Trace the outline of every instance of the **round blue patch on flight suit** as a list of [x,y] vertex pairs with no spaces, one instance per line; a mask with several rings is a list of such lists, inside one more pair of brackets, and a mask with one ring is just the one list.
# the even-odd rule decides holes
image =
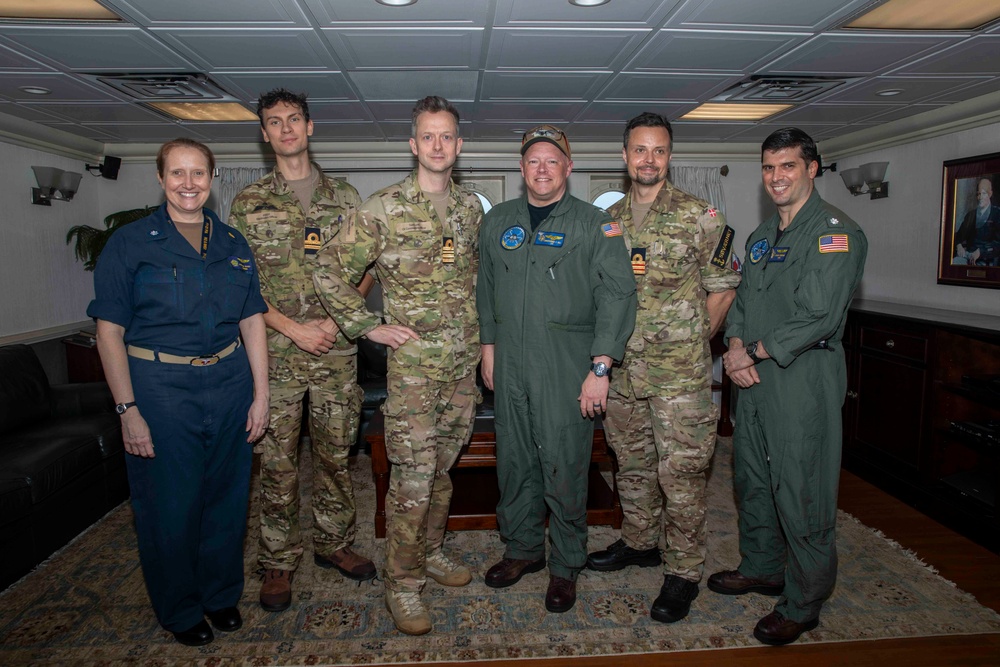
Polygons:
[[769,249],[769,244],[766,238],[755,243],[751,248],[749,254],[749,261],[753,264],[757,264],[765,256]]
[[501,246],[507,250],[514,250],[518,248],[524,243],[526,236],[526,232],[524,228],[516,224],[504,231],[501,237]]

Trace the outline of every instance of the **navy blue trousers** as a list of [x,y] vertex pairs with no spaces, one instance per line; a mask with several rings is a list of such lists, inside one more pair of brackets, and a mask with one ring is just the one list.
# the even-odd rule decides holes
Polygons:
[[147,459],[127,454],[127,468],[141,564],[146,586],[159,623],[169,631],[185,631],[204,619],[205,613],[237,605],[244,587],[243,545],[246,528],[252,451],[245,428],[253,391],[251,373],[243,347],[211,367],[194,367],[128,358],[136,403],[150,428],[155,456]]

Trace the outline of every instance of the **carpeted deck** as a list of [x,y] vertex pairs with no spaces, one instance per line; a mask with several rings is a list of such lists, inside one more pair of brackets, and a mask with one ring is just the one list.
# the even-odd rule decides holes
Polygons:
[[[336,573],[314,567],[308,550],[295,580],[293,606],[283,614],[264,613],[256,603],[260,582],[256,574],[257,505],[253,502],[246,551],[247,586],[241,605],[245,628],[198,649],[180,646],[157,624],[148,603],[138,561],[130,507],[126,503],[0,597],[0,665],[148,665],[339,665],[483,660],[503,658],[583,656],[759,646],[750,634],[757,619],[769,612],[774,599],[756,595],[733,597],[714,595],[703,586],[687,620],[668,626],[650,620],[647,612],[663,578],[657,568],[632,568],[616,573],[583,572],[579,581],[577,606],[566,614],[547,614],[543,604],[547,573],[530,574],[514,587],[499,591],[484,586],[483,572],[501,556],[502,544],[494,531],[449,533],[446,549],[473,569],[474,581],[465,588],[449,589],[430,580],[423,594],[434,621],[434,632],[419,638],[398,634],[383,606],[381,583],[352,583]],[[1000,632],[1000,615],[980,605],[888,540],[841,512],[839,523],[840,572],[836,592],[825,608],[819,629],[803,636],[803,643]],[[738,564],[735,505],[731,494],[731,440],[721,439],[710,483],[709,553],[708,572]],[[353,460],[360,521],[356,549],[382,563],[384,540],[373,539],[374,490],[367,456]],[[617,539],[616,530],[594,526],[590,532],[591,551]]]

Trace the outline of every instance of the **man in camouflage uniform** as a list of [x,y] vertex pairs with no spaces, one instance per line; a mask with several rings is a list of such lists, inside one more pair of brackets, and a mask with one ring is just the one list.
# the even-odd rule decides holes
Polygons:
[[[344,231],[323,247],[314,279],[319,296],[344,334],[353,339],[362,336],[392,348],[388,358],[387,400],[381,409],[385,415],[387,456],[393,464],[387,501],[386,562],[384,573],[387,606],[399,630],[410,635],[430,632],[431,619],[419,596],[428,576],[446,586],[463,586],[471,581],[471,570],[445,556],[442,547],[453,487],[448,473],[472,432],[475,409],[480,398],[474,377],[480,354],[474,289],[478,260],[477,237],[483,211],[477,196],[450,181],[452,169],[461,148],[458,112],[446,99],[432,96],[419,101],[413,111],[411,147],[419,165],[404,181],[376,192],[363,205]],[[352,286],[372,262],[384,295],[386,325],[365,309],[364,302]]]
[[656,566],[661,564],[661,543],[665,578],[651,610],[653,620],[673,623],[685,617],[698,591],[706,555],[706,472],[715,449],[717,410],[711,399],[711,358],[709,340],[723,322],[741,278],[729,263],[733,232],[719,212],[706,202],[672,186],[667,179],[673,136],[669,122],[658,114],[644,113],[630,120],[625,130],[623,155],[632,184],[627,196],[608,211],[621,223],[630,253],[639,296],[636,324],[620,368],[613,370],[605,426],[620,467],[617,478],[624,515],[622,538],[588,557],[589,569],[611,571],[631,565]]
[[[303,553],[299,529],[299,440],[303,401],[308,392],[309,422],[313,460],[314,563],[324,568],[336,567],[346,577],[357,580],[373,579],[377,571],[370,560],[350,550],[355,536],[355,503],[348,467],[348,451],[356,439],[362,392],[357,385],[356,346],[339,334],[315,293],[312,277],[320,244],[338,235],[361,201],[356,189],[342,181],[329,179],[308,159],[308,141],[313,129],[305,96],[278,89],[261,95],[258,106],[264,140],[272,145],[278,163],[272,172],[242,191],[233,202],[229,223],[240,229],[252,247],[259,269],[262,294],[270,306],[264,317],[268,328],[271,422],[261,455],[261,533],[258,561],[265,574],[259,604],[267,611],[282,611],[291,604],[291,580]],[[363,292],[369,291],[374,280],[369,277],[360,285]]]

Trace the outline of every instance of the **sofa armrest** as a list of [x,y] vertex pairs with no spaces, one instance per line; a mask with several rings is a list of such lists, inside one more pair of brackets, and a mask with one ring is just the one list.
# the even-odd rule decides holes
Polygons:
[[109,387],[106,382],[93,382],[56,385],[51,385],[50,394],[53,417],[78,417],[90,414],[113,411],[114,405],[114,400]]

